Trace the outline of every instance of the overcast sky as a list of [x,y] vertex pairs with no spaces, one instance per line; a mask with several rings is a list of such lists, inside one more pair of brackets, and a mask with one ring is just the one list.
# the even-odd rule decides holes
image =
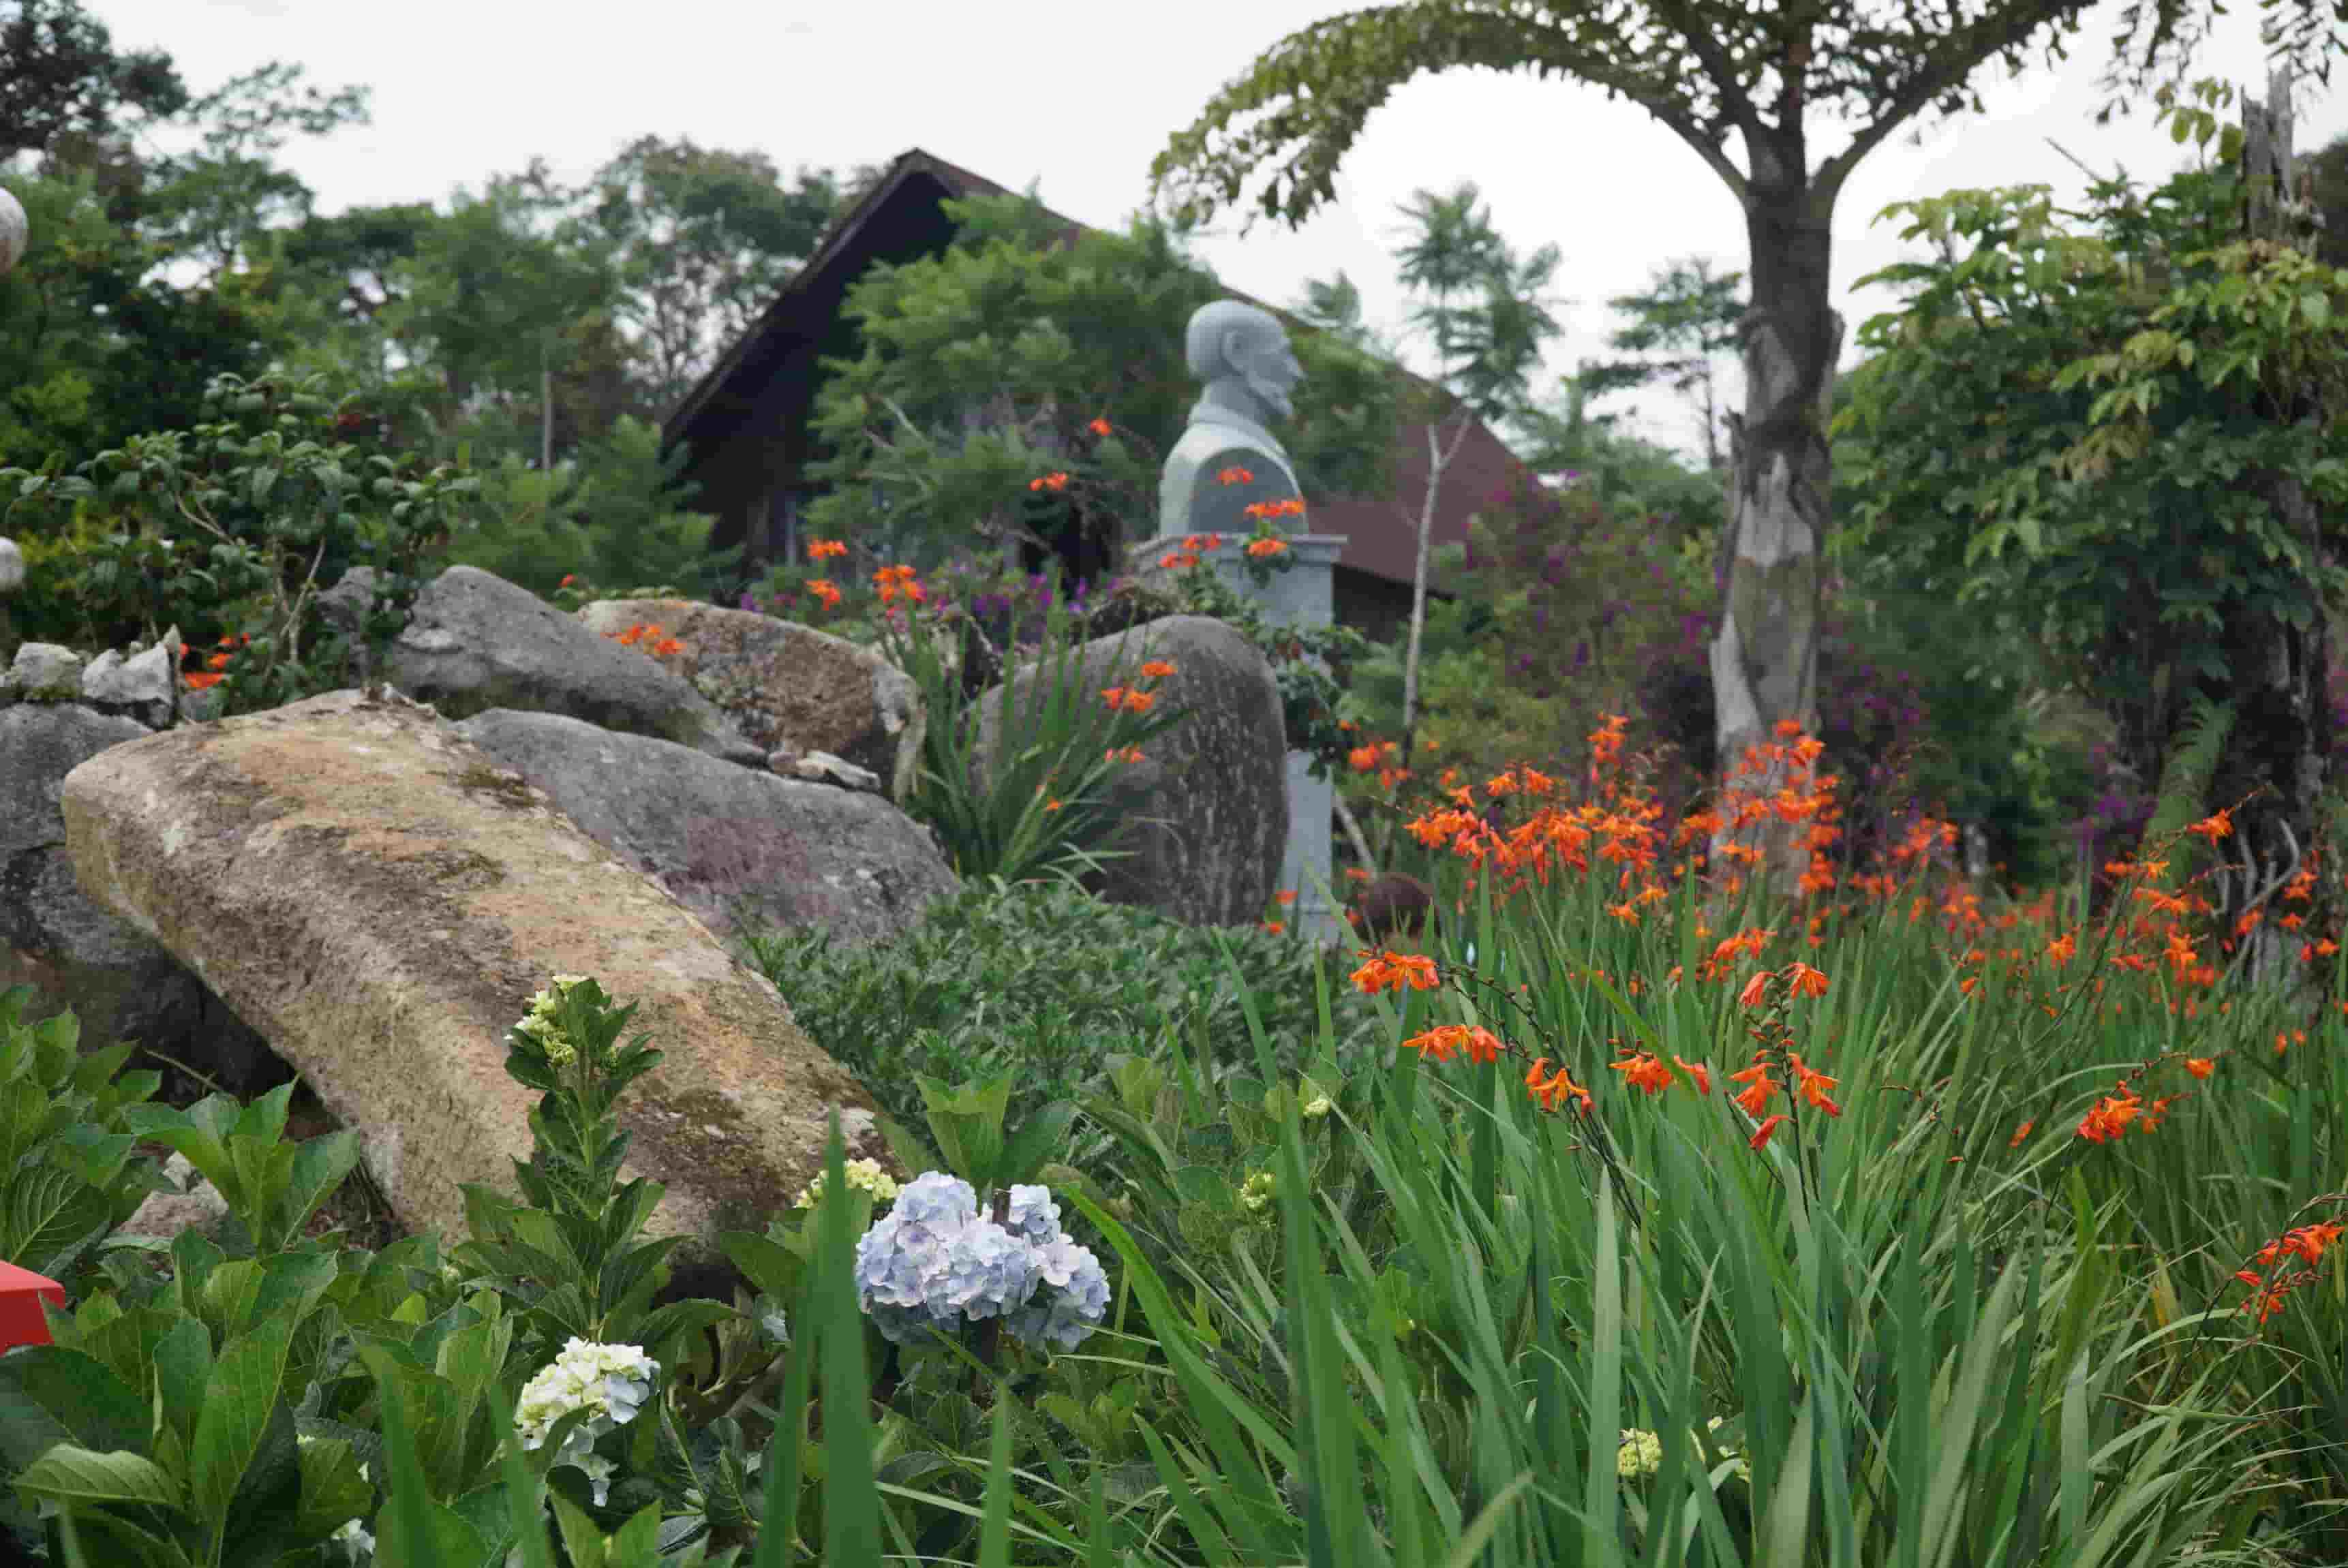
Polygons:
[[[1038,178],[1044,202],[1076,221],[1117,230],[1146,200],[1149,162],[1224,85],[1284,36],[1348,7],[1339,0],[994,0],[980,6],[933,0],[668,0],[661,6],[425,0],[372,11],[329,0],[84,0],[122,48],[161,46],[200,93],[270,58],[302,63],[311,85],[371,87],[372,124],[289,145],[279,157],[315,190],[321,210],[446,197],[544,155],[558,179],[575,182],[642,133],[768,154],[789,179],[799,165],[846,171],[917,147],[1015,190]],[[1649,287],[1655,268],[1693,254],[1712,258],[1715,273],[1747,266],[1743,213],[1700,158],[1635,105],[1572,81],[1462,69],[1415,78],[1374,112],[1337,174],[1337,200],[1296,232],[1262,220],[1245,236],[1223,215],[1195,249],[1231,286],[1283,306],[1342,268],[1364,292],[1367,319],[1426,374],[1435,356],[1404,324],[1413,302],[1395,277],[1404,204],[1415,190],[1476,181],[1498,229],[1520,257],[1555,242],[1559,323],[1535,390],[1544,395],[1622,324],[1605,300]],[[1920,252],[1874,217],[1884,205],[1967,187],[2044,182],[2060,206],[2083,204],[2087,179],[2049,139],[2095,169],[2155,185],[2193,156],[2156,128],[2149,102],[2099,129],[2091,118],[2125,0],[2089,10],[2065,61],[2047,66],[2042,36],[2017,79],[1994,61],[1975,77],[1987,113],[1930,119],[1920,148],[1906,127],[1869,155],[1840,194],[1834,227],[1833,299],[1850,326],[1900,303],[1883,285],[1853,292],[1855,278]],[[2193,66],[2263,96],[2267,74],[2255,4],[2233,5]],[[1696,415],[1665,386],[1598,405],[1640,410],[1627,426],[1688,453],[1700,450]],[[2296,146],[2312,152],[2348,130],[2348,77],[2302,86]],[[1813,168],[1849,143],[1845,121],[1812,115]],[[1741,406],[1741,375],[1723,356],[1727,406]]]

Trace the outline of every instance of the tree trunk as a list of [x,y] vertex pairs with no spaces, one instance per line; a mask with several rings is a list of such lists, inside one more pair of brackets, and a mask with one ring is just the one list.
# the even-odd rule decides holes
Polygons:
[[[1807,734],[1817,733],[1816,674],[1821,550],[1828,520],[1830,466],[1825,428],[1844,323],[1828,304],[1828,204],[1804,189],[1774,192],[1756,185],[1748,208],[1755,302],[1739,325],[1747,384],[1746,415],[1729,416],[1732,449],[1723,620],[1711,651],[1721,789],[1712,847],[1712,873],[1722,883],[1759,879],[1777,897],[1796,897],[1810,863],[1808,819],[1789,822],[1775,811],[1739,826],[1737,800],[1764,801],[1798,776],[1790,755],[1772,764],[1755,753],[1753,771],[1738,775],[1748,749],[1777,743],[1776,724],[1791,719]],[[1733,845],[1758,853],[1760,859],[1726,853]]]

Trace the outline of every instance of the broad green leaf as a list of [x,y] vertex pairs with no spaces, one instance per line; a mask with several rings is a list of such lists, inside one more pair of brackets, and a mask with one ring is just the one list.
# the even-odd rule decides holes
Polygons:
[[190,1455],[191,1505],[201,1518],[216,1518],[225,1512],[254,1454],[279,1399],[293,1324],[282,1316],[257,1323],[249,1333],[225,1345],[211,1369]]
[[62,1443],[50,1450],[15,1479],[15,1484],[27,1492],[58,1501],[78,1502],[121,1502],[178,1508],[181,1495],[170,1478],[154,1461],[125,1451],[100,1452]]

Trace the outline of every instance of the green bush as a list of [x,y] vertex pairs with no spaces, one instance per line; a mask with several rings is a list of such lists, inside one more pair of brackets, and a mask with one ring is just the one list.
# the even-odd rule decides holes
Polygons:
[[[1161,1059],[1172,1043],[1195,1059],[1200,1038],[1210,1041],[1218,1080],[1253,1060],[1246,1022],[1216,939],[1228,939],[1282,1066],[1293,1071],[1317,1033],[1313,946],[1258,928],[1194,928],[1145,910],[1105,904],[1061,883],[1008,886],[990,880],[939,901],[899,940],[852,950],[834,950],[829,931],[755,933],[747,938],[754,964],[776,984],[808,1035],[867,1085],[888,1115],[919,1126],[924,1111],[915,1075],[962,1082],[1014,1065],[1018,1070],[1008,1122],[1014,1125],[1046,1103],[1098,1086],[1107,1056],[1118,1051]],[[1341,1059],[1370,1048],[1375,1006],[1347,985],[1341,962],[1324,968]]]

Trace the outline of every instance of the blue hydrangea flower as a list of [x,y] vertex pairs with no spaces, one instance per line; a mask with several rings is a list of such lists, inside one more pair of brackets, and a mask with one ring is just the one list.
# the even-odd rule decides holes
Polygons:
[[1048,1187],[1035,1184],[1014,1184],[1010,1189],[1008,1206],[1008,1227],[1010,1231],[1033,1245],[1042,1246],[1062,1233],[1060,1206],[1052,1199]]
[[999,1317],[1025,1343],[1074,1348],[1105,1316],[1108,1286],[1096,1256],[1066,1237],[1059,1225],[1059,1208],[1043,1185],[1014,1185],[1006,1197],[1007,1225],[981,1212],[971,1185],[944,1173],[932,1172],[901,1187],[889,1214],[872,1225],[857,1245],[854,1278],[860,1306],[886,1338],[900,1345],[926,1338],[932,1328],[952,1334],[966,1324]]

